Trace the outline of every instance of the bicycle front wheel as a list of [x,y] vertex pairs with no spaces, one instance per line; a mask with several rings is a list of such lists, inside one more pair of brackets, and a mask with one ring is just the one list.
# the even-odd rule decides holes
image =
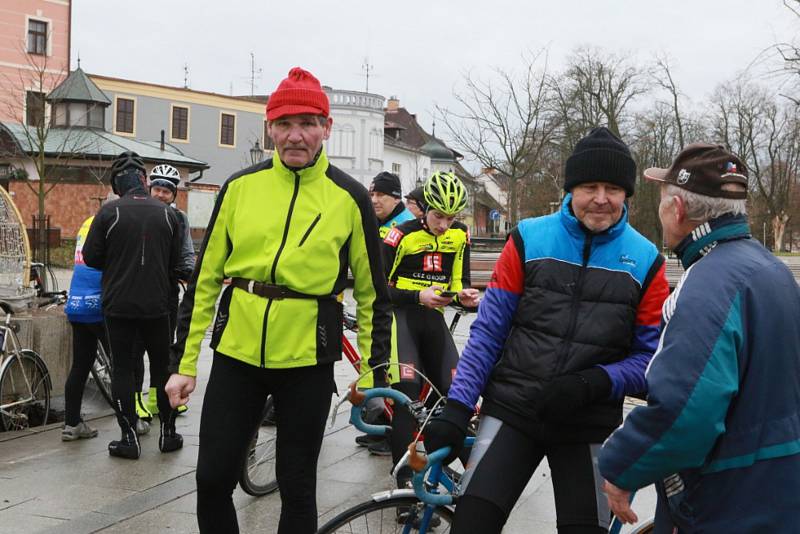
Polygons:
[[21,430],[29,427],[46,425],[49,416],[51,383],[46,366],[37,353],[31,350],[22,350],[17,354],[10,355],[0,374],[0,427],[5,431]]
[[278,487],[275,469],[276,445],[276,427],[268,424],[267,417],[272,408],[272,398],[269,397],[265,406],[260,423],[253,434],[239,481],[241,487],[247,494],[258,497],[274,492]]
[[105,350],[102,343],[98,342],[96,356],[90,371],[93,382],[93,386],[97,389],[112,409],[114,408],[111,383],[112,379],[112,363]]
[[[372,500],[355,506],[343,512],[324,525],[318,530],[317,534],[347,533],[351,534],[404,533],[418,532],[426,506],[415,497],[411,496],[397,496],[379,500]],[[452,509],[445,507],[436,507],[433,511],[427,531],[439,534],[450,532],[454,514]]]

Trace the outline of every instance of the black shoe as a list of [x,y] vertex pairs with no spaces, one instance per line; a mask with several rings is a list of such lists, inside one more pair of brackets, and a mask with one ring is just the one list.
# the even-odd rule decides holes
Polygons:
[[108,446],[109,455],[111,456],[129,459],[138,459],[140,456],[141,450],[137,435],[132,429],[128,428],[127,430],[123,430],[120,440],[111,441]]
[[162,453],[171,452],[182,448],[183,444],[183,437],[175,431],[175,427],[171,425],[167,425],[166,423],[161,423],[161,432],[159,440],[159,449]]
[[373,444],[377,443],[381,441],[385,441],[385,436],[367,434],[356,436],[355,440],[356,444],[362,447],[368,447]]
[[390,444],[387,438],[382,440],[368,445],[368,450],[370,454],[378,456],[391,456],[392,452]]

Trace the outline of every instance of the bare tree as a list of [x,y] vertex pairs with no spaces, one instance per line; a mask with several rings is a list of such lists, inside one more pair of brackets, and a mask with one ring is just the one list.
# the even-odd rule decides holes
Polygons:
[[519,199],[522,185],[534,172],[540,164],[541,156],[554,134],[557,124],[548,110],[549,88],[547,81],[547,58],[545,53],[540,52],[530,57],[524,57],[524,65],[520,73],[495,69],[496,78],[490,81],[482,81],[469,74],[464,75],[464,90],[455,93],[458,109],[437,106],[437,110],[455,145],[468,154],[472,155],[482,166],[496,171],[495,177],[507,193],[507,211],[511,225],[519,221]]
[[615,135],[620,135],[628,106],[633,100],[647,92],[646,77],[646,70],[633,64],[626,58],[589,47],[577,49],[569,59],[567,69],[562,75],[550,80],[550,85],[555,95],[555,106],[561,122],[563,145],[570,147],[592,127],[606,125]]
[[740,80],[735,83],[720,85],[711,99],[715,110],[714,125],[715,134],[734,152],[744,159],[750,171],[751,192],[755,193],[755,202],[762,204],[771,227],[773,250],[780,250],[787,224],[796,208],[791,206],[793,188],[797,187],[797,168],[800,163],[800,113],[795,105],[784,105],[762,87],[746,80]]
[[34,56],[23,52],[27,60],[26,68],[20,68],[16,77],[6,75],[0,80],[3,96],[0,102],[5,112],[12,120],[8,127],[16,139],[16,143],[4,143],[2,157],[30,162],[38,175],[36,179],[24,173],[26,184],[38,197],[38,217],[45,216],[45,198],[64,177],[66,168],[72,161],[84,159],[84,154],[92,148],[95,139],[86,129],[69,127],[55,127],[46,103],[46,96],[66,78],[66,72],[56,71],[50,67],[47,56]]
[[678,146],[681,148],[685,146],[684,125],[684,118],[681,112],[680,105],[680,100],[681,94],[675,81],[672,75],[669,59],[665,56],[661,56],[656,59],[656,68],[655,79],[657,84],[668,92],[673,116],[673,122],[677,136]]

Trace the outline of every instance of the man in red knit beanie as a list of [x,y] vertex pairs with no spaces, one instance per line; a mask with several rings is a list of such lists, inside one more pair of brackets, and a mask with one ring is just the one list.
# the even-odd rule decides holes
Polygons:
[[[268,133],[276,149],[272,158],[234,174],[219,192],[199,258],[180,310],[176,342],[171,353],[171,376],[166,388],[173,406],[186,404],[196,384],[196,366],[202,340],[219,301],[211,342],[214,358],[201,415],[197,472],[197,516],[201,533],[234,533],[239,531],[232,495],[247,457],[251,437],[260,424],[267,396],[272,395],[276,411],[277,436],[274,462],[282,505],[278,534],[313,534],[317,529],[316,486],[317,463],[334,385],[333,364],[342,357],[342,306],[337,298],[346,288],[348,267],[353,274],[360,328],[358,339],[361,355],[376,372],[364,387],[387,385],[384,363],[389,360],[392,317],[388,290],[382,268],[377,224],[366,188],[328,162],[323,145],[331,130],[329,99],[314,75],[296,66],[271,94],[266,109]],[[227,277],[231,282],[218,297]]]

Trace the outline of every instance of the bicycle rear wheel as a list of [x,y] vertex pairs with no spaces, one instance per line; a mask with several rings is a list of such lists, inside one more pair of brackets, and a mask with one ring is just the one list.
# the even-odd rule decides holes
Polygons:
[[0,407],[0,428],[7,431],[20,430],[33,426],[42,426],[47,424],[49,414],[51,385],[49,376],[46,366],[37,353],[31,350],[24,349],[16,355],[10,355],[0,374]]
[[114,404],[112,394],[112,363],[105,350],[102,343],[98,342],[96,356],[90,371],[94,388],[97,389],[112,409],[114,408]]
[[[387,498],[383,500],[371,500],[355,506],[339,514],[319,529],[316,534],[346,533],[351,534],[403,533],[418,532],[422,515],[426,507],[414,496],[397,496]],[[450,532],[454,511],[446,507],[438,507],[433,511],[432,524],[427,530],[438,534]]]
[[262,496],[274,492],[278,487],[275,470],[276,440],[276,426],[265,424],[265,420],[272,407],[272,398],[268,397],[260,422],[253,435],[239,480],[240,487],[248,494],[254,496]]

